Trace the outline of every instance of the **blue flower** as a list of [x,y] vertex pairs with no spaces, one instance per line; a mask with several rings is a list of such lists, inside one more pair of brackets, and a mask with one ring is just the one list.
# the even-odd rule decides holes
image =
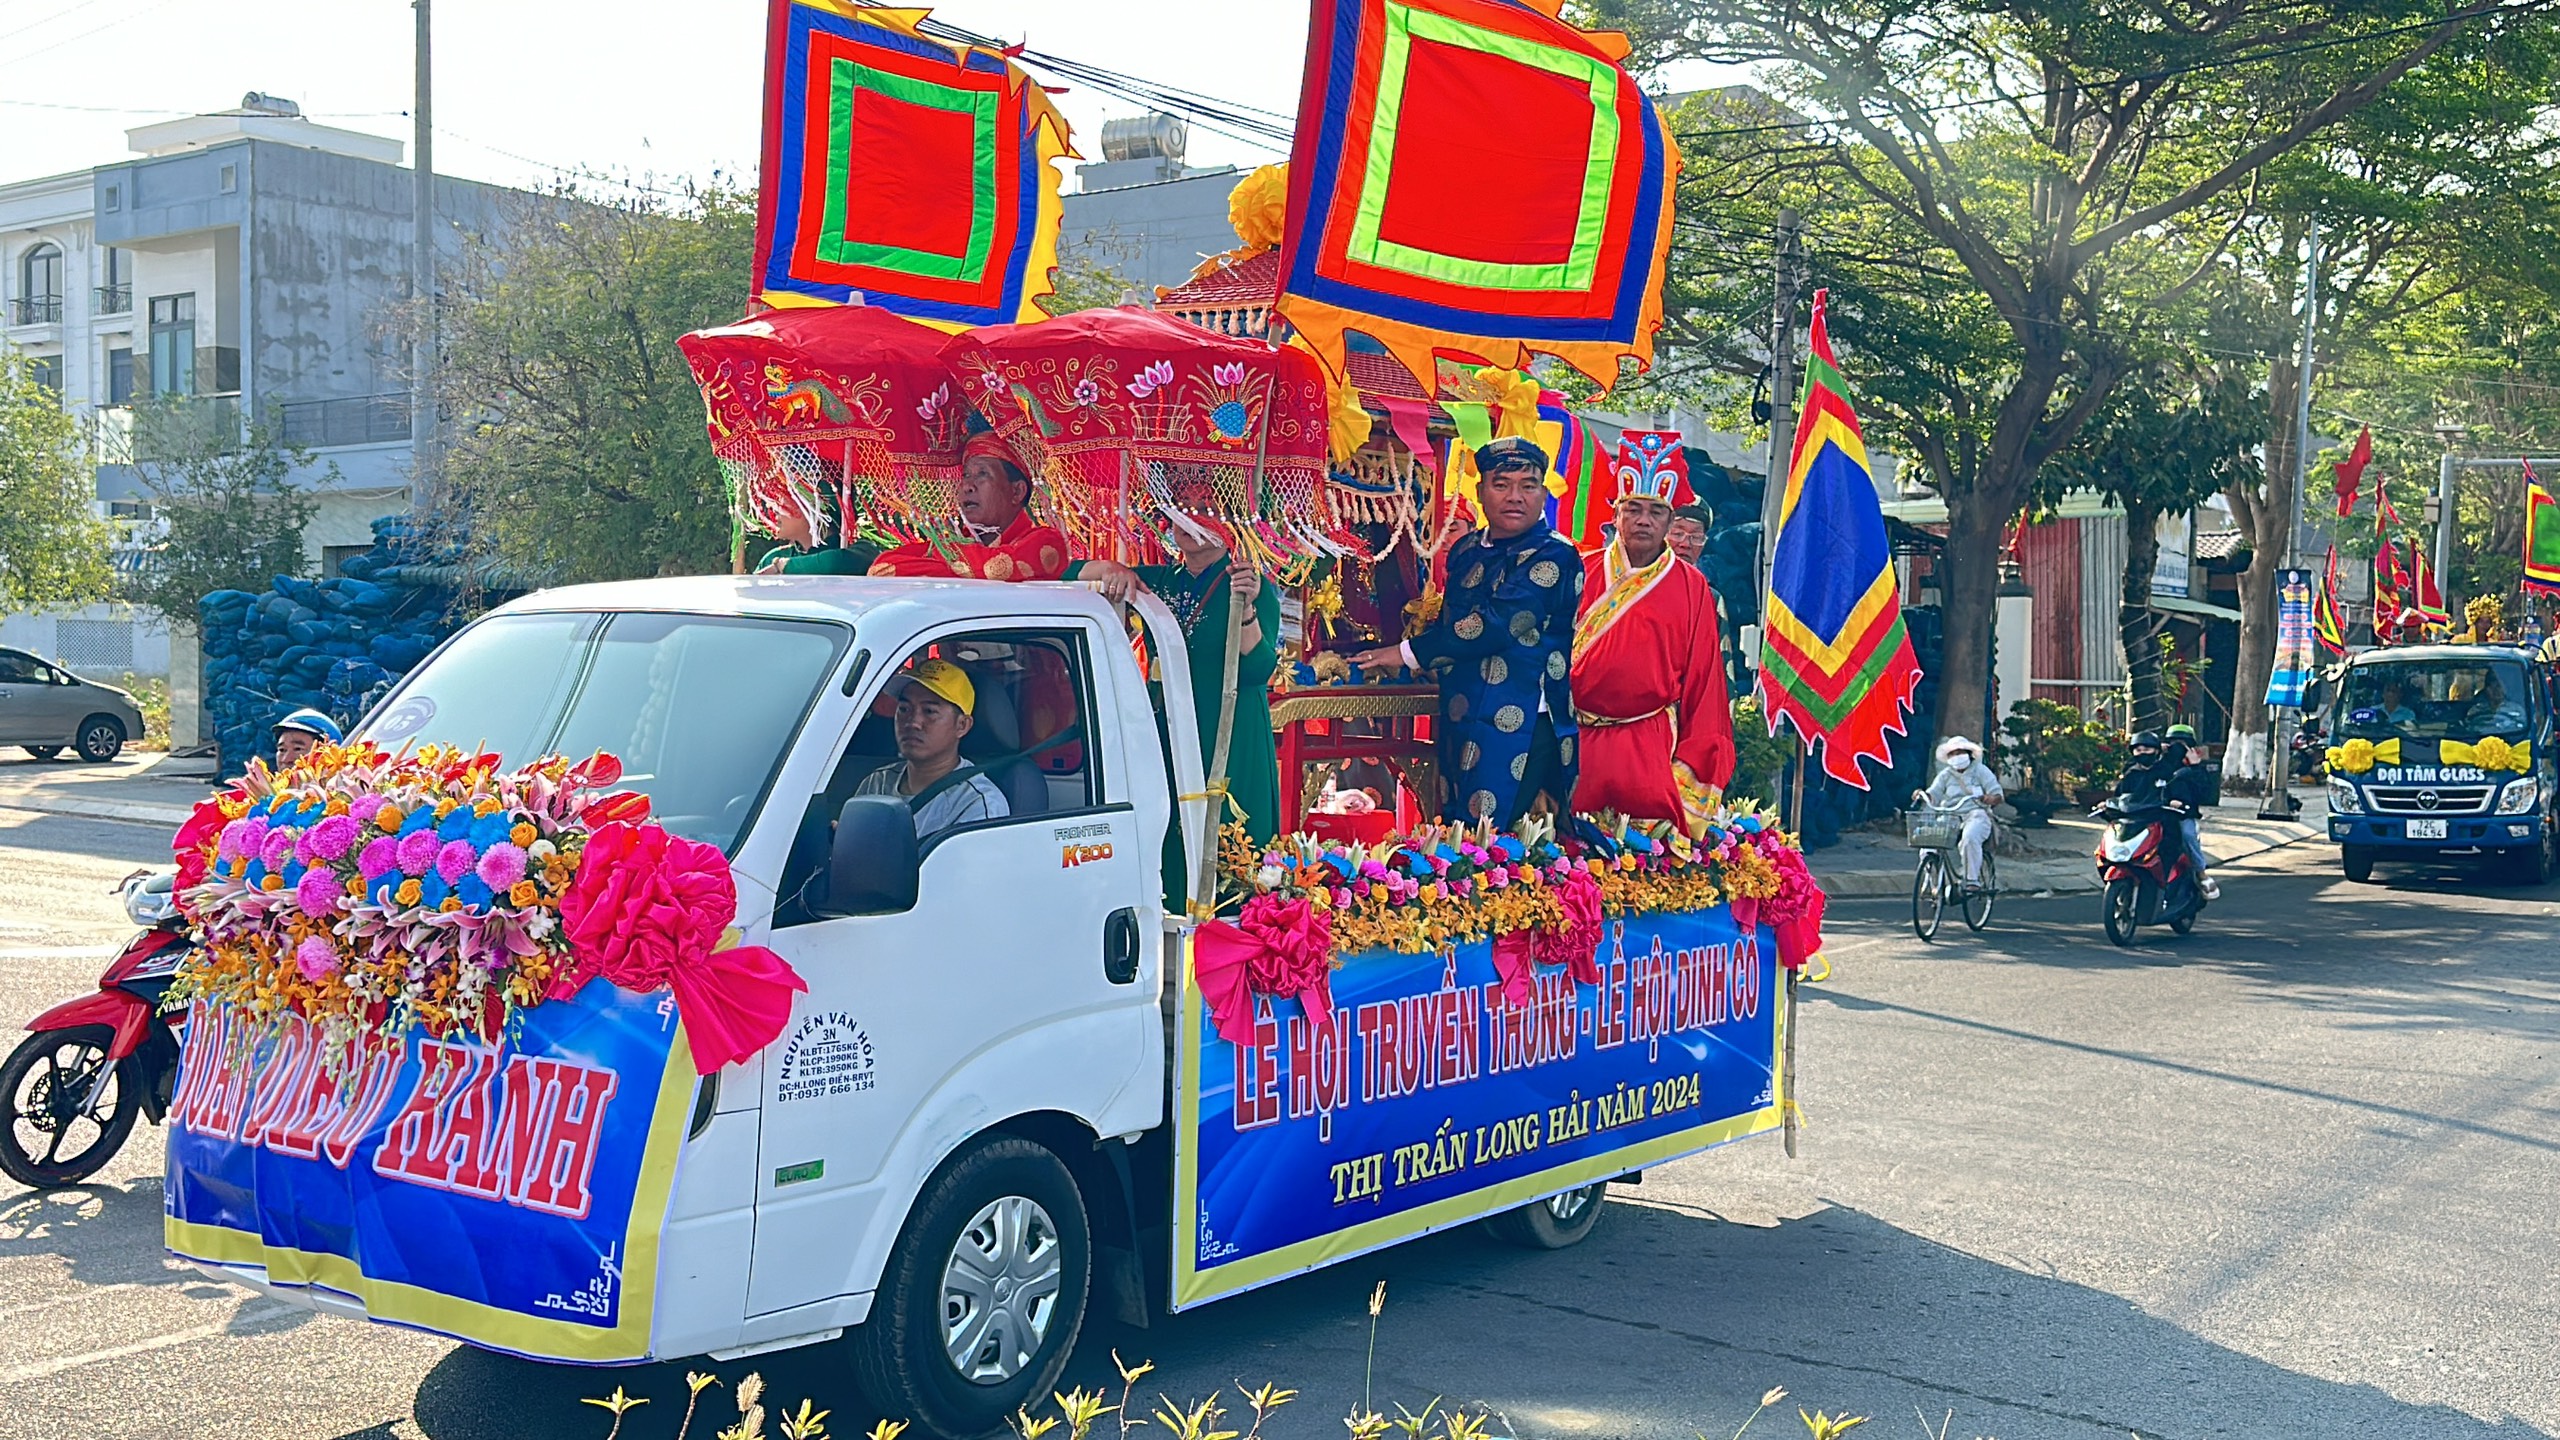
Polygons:
[[401,872],[396,869],[374,879],[368,889],[367,897],[373,904],[388,907],[394,903],[394,893],[399,883],[407,877]]
[[494,896],[489,886],[475,875],[466,877],[455,886],[453,892],[467,908],[486,909],[491,906]]
[[476,819],[471,823],[467,837],[476,850],[484,852],[494,845],[508,840],[514,821],[511,815],[502,810]]
[[404,836],[433,827],[436,823],[433,806],[426,803],[420,803],[406,815],[398,833]]
[[469,839],[477,817],[476,812],[466,807],[458,807],[437,826],[437,834],[446,841]]
[[444,900],[453,894],[452,886],[438,872],[432,870],[420,880],[421,888],[420,906],[430,910],[439,908]]

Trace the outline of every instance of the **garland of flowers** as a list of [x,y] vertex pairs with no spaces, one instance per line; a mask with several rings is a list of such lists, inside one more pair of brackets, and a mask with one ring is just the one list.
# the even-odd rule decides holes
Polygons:
[[1774,927],[1783,965],[1798,969],[1818,950],[1823,897],[1796,844],[1766,811],[1750,805],[1716,814],[1695,843],[1667,822],[1637,822],[1613,815],[1577,818],[1561,835],[1551,818],[1529,817],[1514,832],[1497,834],[1487,825],[1438,825],[1372,844],[1333,842],[1300,833],[1255,852],[1235,826],[1220,841],[1227,896],[1238,918],[1204,925],[1195,968],[1224,1034],[1240,1023],[1249,1032],[1252,995],[1326,995],[1323,972],[1362,950],[1428,953],[1477,940],[1494,940],[1496,965],[1515,998],[1525,999],[1532,966],[1566,966],[1580,983],[1591,983],[1602,918],[1698,910],[1729,903],[1741,925]]
[[619,760],[602,752],[581,763],[554,756],[509,773],[496,755],[436,746],[394,756],[360,741],[320,747],[279,778],[257,765],[229,791],[201,803],[175,838],[178,905],[202,942],[182,968],[176,996],[221,1002],[271,1024],[290,1013],[316,1025],[335,1054],[365,1033],[393,1036],[415,1028],[436,1037],[498,1042],[531,1007],[570,996],[598,977],[639,994],[673,988],[703,1073],[768,1044],[804,983],[771,951],[719,947],[735,909],[735,888],[722,852],[655,826],[645,795],[604,791],[621,777]]

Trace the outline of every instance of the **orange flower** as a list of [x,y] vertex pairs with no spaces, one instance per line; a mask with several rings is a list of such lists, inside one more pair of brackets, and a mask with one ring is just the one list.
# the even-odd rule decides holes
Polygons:
[[[508,890],[508,898],[510,903],[519,908],[532,907],[539,898],[539,889],[532,880],[519,880]],[[521,829],[530,827],[517,827]]]
[[538,837],[538,831],[531,822],[519,822],[509,830],[509,840],[520,848],[531,846]]
[[395,892],[394,898],[397,903],[404,906],[414,906],[419,902],[422,892],[420,882],[414,878],[402,882]]
[[396,832],[405,821],[406,816],[396,804],[386,804],[377,811],[373,822],[378,829],[387,834]]

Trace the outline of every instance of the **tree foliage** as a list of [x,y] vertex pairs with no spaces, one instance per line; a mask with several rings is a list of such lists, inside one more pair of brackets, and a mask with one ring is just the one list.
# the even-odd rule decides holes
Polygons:
[[64,410],[59,396],[35,379],[29,364],[14,352],[0,349],[0,604],[15,608],[81,604],[107,596],[111,586],[107,528],[93,517],[96,486],[90,455],[78,420]]
[[[240,431],[230,407],[180,400],[146,404],[136,416],[136,474],[149,494],[160,534],[143,567],[126,583],[126,597],[180,624],[194,624],[202,597],[218,589],[264,591],[276,576],[306,574],[305,533],[318,505],[309,487],[295,483],[294,474],[309,463],[309,452],[284,444],[274,431],[260,424]],[[316,478],[321,487],[335,482],[334,464]]]
[[442,402],[455,424],[445,474],[475,550],[527,576],[565,582],[728,570],[731,533],[725,483],[705,437],[702,401],[675,341],[687,331],[738,319],[748,292],[754,218],[753,192],[714,185],[671,201],[648,196],[611,204],[568,193],[527,201],[446,281]]
[[[1928,427],[1946,453],[1929,464],[1950,508],[1945,666],[1955,676],[1986,672],[1996,557],[2007,523],[2028,501],[2036,474],[2098,411],[2177,300],[2221,273],[2238,228],[2219,208],[2257,183],[2268,166],[2360,110],[2434,56],[2466,60],[2502,27],[2538,24],[2534,0],[2446,8],[2405,0],[2308,7],[2286,0],[2093,0],[1908,4],[1863,0],[1806,7],[1795,0],[1589,0],[1590,18],[1631,31],[1645,60],[1743,62],[1763,73],[1789,118],[1684,131],[1697,188],[1731,190],[1735,166],[1751,186],[1796,180],[1827,198],[1808,218],[1817,281],[1835,229],[1875,236],[1855,248],[1880,266],[1902,261],[1912,293],[1937,285],[1995,323],[1990,349],[1960,356],[1969,378]],[[1951,684],[1942,725],[1980,733],[1978,686]]]

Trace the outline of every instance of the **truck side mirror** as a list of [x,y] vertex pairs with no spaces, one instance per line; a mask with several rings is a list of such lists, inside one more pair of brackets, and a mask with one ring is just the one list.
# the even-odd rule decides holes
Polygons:
[[823,902],[811,907],[817,913],[832,916],[896,913],[912,909],[917,902],[920,878],[920,848],[910,805],[897,797],[873,795],[848,798],[838,816],[830,848],[827,887]]

